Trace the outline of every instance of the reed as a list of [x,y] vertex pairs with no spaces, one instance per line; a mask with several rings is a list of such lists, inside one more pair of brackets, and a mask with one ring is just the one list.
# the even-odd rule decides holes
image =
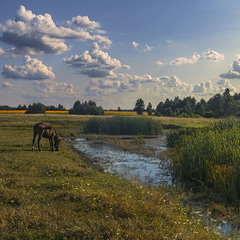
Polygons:
[[[172,136],[171,143],[175,141],[176,147],[176,151],[173,158],[174,160],[174,168],[176,176],[180,178],[181,180],[196,181],[203,183],[208,188],[214,191],[219,196],[226,201],[233,202],[240,200],[240,191],[239,187],[240,181],[240,150],[239,146],[240,142],[240,120],[233,118],[228,118],[209,125],[204,128],[186,131],[182,131],[181,134]],[[178,136],[180,138],[173,140],[174,136]]]
[[116,135],[139,135],[137,134],[146,135],[153,135],[160,134],[162,131],[162,126],[160,121],[158,120],[147,117],[127,117],[115,116],[117,117],[99,118],[91,118],[88,122],[86,128],[86,132],[89,133],[103,134]]

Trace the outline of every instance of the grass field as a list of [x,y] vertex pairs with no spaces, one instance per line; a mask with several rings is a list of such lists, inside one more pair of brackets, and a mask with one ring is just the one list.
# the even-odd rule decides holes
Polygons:
[[79,155],[73,151],[69,142],[63,141],[59,152],[51,153],[48,140],[42,139],[42,148],[43,152],[31,151],[32,133],[32,126],[37,122],[47,122],[53,125],[62,137],[79,136],[83,131],[84,125],[89,118],[88,116],[61,115],[48,115],[2,114],[0,120],[0,239],[138,239],[223,239],[219,234],[202,225],[201,220],[195,220],[190,217],[190,209],[183,209],[170,189],[160,187],[152,188],[135,184],[108,174],[104,174],[90,167],[83,156]]

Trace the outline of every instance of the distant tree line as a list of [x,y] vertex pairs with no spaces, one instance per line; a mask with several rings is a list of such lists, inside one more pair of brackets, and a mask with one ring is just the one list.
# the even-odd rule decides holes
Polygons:
[[[217,118],[229,116],[235,116],[240,117],[240,93],[236,93],[232,96],[229,89],[227,87],[223,94],[218,93],[211,98],[207,101],[202,98],[199,102],[193,97],[189,96],[182,99],[176,97],[172,100],[166,99],[165,102],[159,102],[159,103],[154,110],[150,101],[145,109],[145,104],[142,98],[137,99],[135,106],[133,110],[137,112],[138,115],[142,115],[145,111],[150,115],[162,116],[181,117],[196,117],[200,116],[210,118],[210,117]],[[69,114],[90,115],[103,115],[104,111],[101,106],[97,106],[96,102],[91,100],[83,102],[81,103],[78,99],[69,111]],[[26,113],[44,113],[48,110],[58,111],[59,110],[67,110],[60,104],[56,107],[52,105],[50,106],[46,106],[40,102],[31,104],[27,108],[26,105],[15,107],[16,108],[5,105],[0,105],[0,110],[27,110]],[[118,111],[122,111],[120,107],[118,107]]]
[[152,109],[152,105],[150,102],[145,110],[144,102],[141,98],[137,100],[134,110],[139,114],[143,114],[144,111],[147,111],[148,115],[152,115],[153,113],[158,116],[184,117],[196,117],[200,116],[209,118],[212,117],[217,118],[229,116],[235,116],[240,117],[240,93],[236,93],[232,96],[229,89],[226,88],[223,94],[218,93],[211,98],[207,101],[202,98],[199,102],[193,97],[189,96],[182,99],[176,97],[172,100],[166,99],[165,102],[161,102],[157,105],[156,110]]
[[[88,102],[86,101],[82,103],[78,100],[77,100],[69,111],[69,114],[91,115],[103,115],[104,111],[102,107],[97,105],[95,101],[89,100]],[[59,103],[58,107],[52,106],[54,105],[46,106],[39,102],[37,103],[29,104],[28,107],[25,105],[21,106],[20,104],[18,107],[12,107],[5,105],[0,106],[0,110],[26,110],[26,113],[44,113],[47,111],[60,111],[67,110],[60,104]]]

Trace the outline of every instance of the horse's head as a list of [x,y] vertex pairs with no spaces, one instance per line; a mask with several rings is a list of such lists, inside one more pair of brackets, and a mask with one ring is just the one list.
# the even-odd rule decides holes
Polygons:
[[59,151],[59,148],[61,139],[56,136],[55,139],[55,143],[54,144],[56,151]]

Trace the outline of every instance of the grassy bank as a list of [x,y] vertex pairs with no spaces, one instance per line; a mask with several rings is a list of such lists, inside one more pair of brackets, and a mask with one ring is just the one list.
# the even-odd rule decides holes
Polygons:
[[84,158],[73,152],[69,143],[63,141],[59,152],[51,153],[47,139],[42,139],[42,148],[43,152],[31,151],[32,129],[34,123],[42,121],[50,123],[55,126],[59,134],[65,137],[70,136],[76,136],[82,132],[84,124],[89,117],[61,115],[1,115],[0,123],[0,239],[7,239],[221,239],[218,234],[210,231],[208,227],[204,227],[201,222],[190,218],[190,210],[183,209],[171,193],[162,188],[152,188],[141,186],[95,170],[87,165]]

